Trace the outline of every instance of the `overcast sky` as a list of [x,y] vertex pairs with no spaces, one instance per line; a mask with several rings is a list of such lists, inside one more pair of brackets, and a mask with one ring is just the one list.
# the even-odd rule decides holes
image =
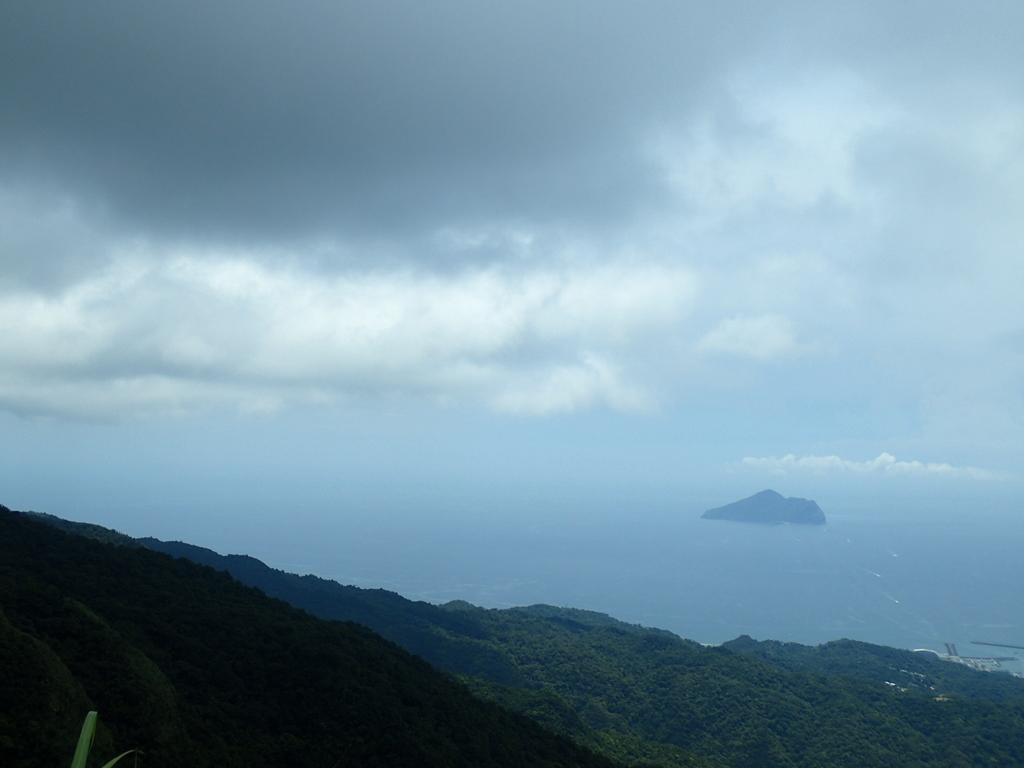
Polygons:
[[965,498],[1019,489],[1024,406],[1024,6],[1019,2],[522,2],[322,1],[6,2],[0,3],[0,429],[4,431],[0,503],[71,515],[76,504],[142,515],[147,498],[271,499],[331,507],[360,492],[363,505],[415,507],[429,485],[439,507],[462,490],[486,508],[489,487],[559,494],[597,485],[607,489],[735,487],[737,497],[769,486],[796,496],[854,487],[863,497],[924,487]]

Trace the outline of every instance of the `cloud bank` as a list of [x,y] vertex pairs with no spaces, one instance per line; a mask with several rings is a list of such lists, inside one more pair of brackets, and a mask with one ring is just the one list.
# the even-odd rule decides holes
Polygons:
[[696,290],[689,270],[659,267],[625,270],[617,266],[579,270],[530,269],[514,274],[495,267],[465,270],[449,275],[419,275],[411,270],[343,273],[326,278],[305,270],[267,267],[243,258],[230,260],[180,256],[143,262],[137,256],[54,295],[24,290],[0,296],[0,355],[6,364],[0,375],[0,401],[25,412],[63,412],[88,418],[111,417],[122,409],[139,413],[167,406],[188,409],[237,400],[244,410],[274,409],[291,401],[327,403],[362,397],[425,398],[441,403],[455,395],[503,410],[542,414],[603,405],[631,411],[649,407],[654,395],[629,375],[628,364],[633,350],[668,330],[685,314]]
[[774,457],[761,458],[745,457],[742,461],[742,466],[768,471],[775,474],[785,474],[803,472],[822,474],[837,472],[859,474],[878,474],[891,476],[938,477],[964,477],[981,480],[993,479],[995,475],[991,472],[973,467],[959,467],[944,463],[924,463],[917,461],[901,461],[889,453],[883,452],[873,460],[860,462],[841,458],[837,456],[810,456],[800,457],[790,454],[780,458]]

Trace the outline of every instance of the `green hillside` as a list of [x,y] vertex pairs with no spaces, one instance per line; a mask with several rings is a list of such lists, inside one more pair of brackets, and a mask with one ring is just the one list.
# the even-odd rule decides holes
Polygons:
[[410,601],[384,590],[363,590],[308,576],[303,578],[271,569],[252,557],[222,555],[190,545],[144,540],[147,545],[231,571],[237,578],[321,616],[356,620],[461,677],[478,696],[530,715],[537,721],[621,761],[688,767],[708,759],[732,766],[829,766],[925,767],[930,766],[1024,765],[1024,680],[983,673],[906,651],[843,640],[816,648],[740,638],[721,647],[706,647],[667,632],[627,624],[591,611],[540,606],[490,611],[459,601],[442,606]]
[[555,691],[589,725],[609,734],[625,734],[651,742],[666,743],[737,766],[963,766],[1024,764],[1024,680],[978,672],[904,651],[856,643],[855,667],[868,658],[903,669],[926,669],[929,684],[916,689],[854,674],[795,670],[723,647],[708,648],[686,640],[599,623],[593,624],[524,610],[490,611],[475,609],[482,623],[501,638],[500,645],[531,684]]
[[124,547],[67,535],[28,517],[0,507],[0,766],[27,768],[68,764],[86,711],[99,709],[101,727],[93,752],[102,762],[121,750],[138,747],[146,754],[141,764],[154,767],[303,766],[608,766],[612,763],[522,717],[473,697],[465,687],[360,625],[321,620],[242,585],[226,574],[140,547]]
[[728,649],[757,658],[784,669],[833,676],[843,676],[868,680],[894,687],[946,697],[953,696],[995,702],[1012,702],[1024,699],[1024,680],[1011,675],[979,672],[964,665],[937,660],[931,655],[844,639],[814,646],[768,640],[758,642],[745,635],[723,644]]

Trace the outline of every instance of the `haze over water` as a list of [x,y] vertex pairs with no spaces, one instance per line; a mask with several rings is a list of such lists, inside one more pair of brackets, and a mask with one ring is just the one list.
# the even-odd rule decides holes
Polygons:
[[[97,473],[85,462],[65,485],[49,482],[46,473],[8,461],[2,503],[113,527],[130,535],[182,540],[228,554],[249,554],[287,572],[308,573],[367,588],[385,588],[411,598],[440,604],[457,598],[490,608],[543,603],[602,611],[624,621],[667,629],[687,638],[717,644],[740,635],[813,644],[845,637],[898,647],[943,649],[951,641],[966,655],[1010,655],[1008,651],[969,646],[971,639],[1024,646],[1019,590],[1024,533],[1017,519],[1016,485],[894,477],[807,475],[770,476],[737,470],[691,488],[685,482],[628,484],[611,472],[595,473],[596,458],[559,486],[535,470],[503,483],[496,469],[487,474],[480,467],[494,458],[468,452],[446,468],[440,460],[421,462],[417,482],[397,483],[379,466],[349,463],[332,473],[317,464],[301,466],[272,454],[262,465],[253,457],[260,441],[250,440],[248,452],[230,454],[211,439],[192,452],[192,463],[161,464],[159,477],[143,460],[110,450],[117,467],[136,467],[130,483],[119,480],[113,467]],[[818,501],[829,520],[825,526],[767,526],[700,519],[703,510],[735,501],[765,487]],[[560,469],[557,441],[534,461]]]
[[356,526],[313,552],[304,552],[304,563],[279,564],[286,569],[312,572],[346,583],[393,590],[409,598],[438,603],[460,598],[488,608],[543,603],[602,611],[625,621],[668,629],[687,638],[716,644],[740,635],[812,644],[847,638],[906,648],[925,647],[944,652],[946,642],[956,643],[962,655],[1005,656],[1014,652],[969,645],[969,640],[1024,645],[1019,596],[1019,553],[1024,550],[1024,534],[1009,516],[958,520],[832,514],[826,526],[766,526],[706,520],[666,510],[619,520],[567,518],[518,522],[449,522],[441,526],[406,522],[385,528]]

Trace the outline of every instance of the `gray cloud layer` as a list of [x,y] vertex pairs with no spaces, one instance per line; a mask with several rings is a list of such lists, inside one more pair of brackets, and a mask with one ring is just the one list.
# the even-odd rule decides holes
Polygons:
[[742,43],[756,19],[744,18],[726,39],[709,40],[688,14],[657,4],[641,10],[617,4],[327,3],[264,4],[215,2],[146,5],[103,2],[43,7],[26,4],[7,8],[3,36],[6,167],[32,176],[44,170],[109,200],[118,212],[149,225],[215,231],[304,233],[305,228],[378,231],[483,215],[576,215],[588,217],[629,210],[646,181],[629,137],[667,103],[672,110],[707,80],[709,65]]
[[707,390],[800,400],[808,416],[902,412],[921,440],[1012,446],[1021,432],[1024,270],[1019,259],[1024,181],[1024,8],[1018,3],[488,3],[183,2],[101,3],[5,3],[0,14],[0,406],[16,412],[95,418],[229,404],[247,409],[385,396],[543,414],[598,406],[645,411]]
[[970,87],[978,76],[1018,91],[1020,52],[1008,29],[1020,28],[1020,7],[1008,4],[968,10],[956,4],[905,4],[898,11],[868,4],[652,3],[329,3],[190,2],[146,4],[109,2],[6,5],[0,41],[5,111],[3,166],[15,179],[45,180],[92,200],[126,223],[169,233],[214,233],[227,236],[383,233],[498,217],[594,223],[630,215],[658,200],[663,180],[641,151],[646,132],[712,109],[730,111],[721,90],[738,65],[756,71],[788,69],[798,78],[806,67],[856,68],[872,80],[934,103],[958,78]]

